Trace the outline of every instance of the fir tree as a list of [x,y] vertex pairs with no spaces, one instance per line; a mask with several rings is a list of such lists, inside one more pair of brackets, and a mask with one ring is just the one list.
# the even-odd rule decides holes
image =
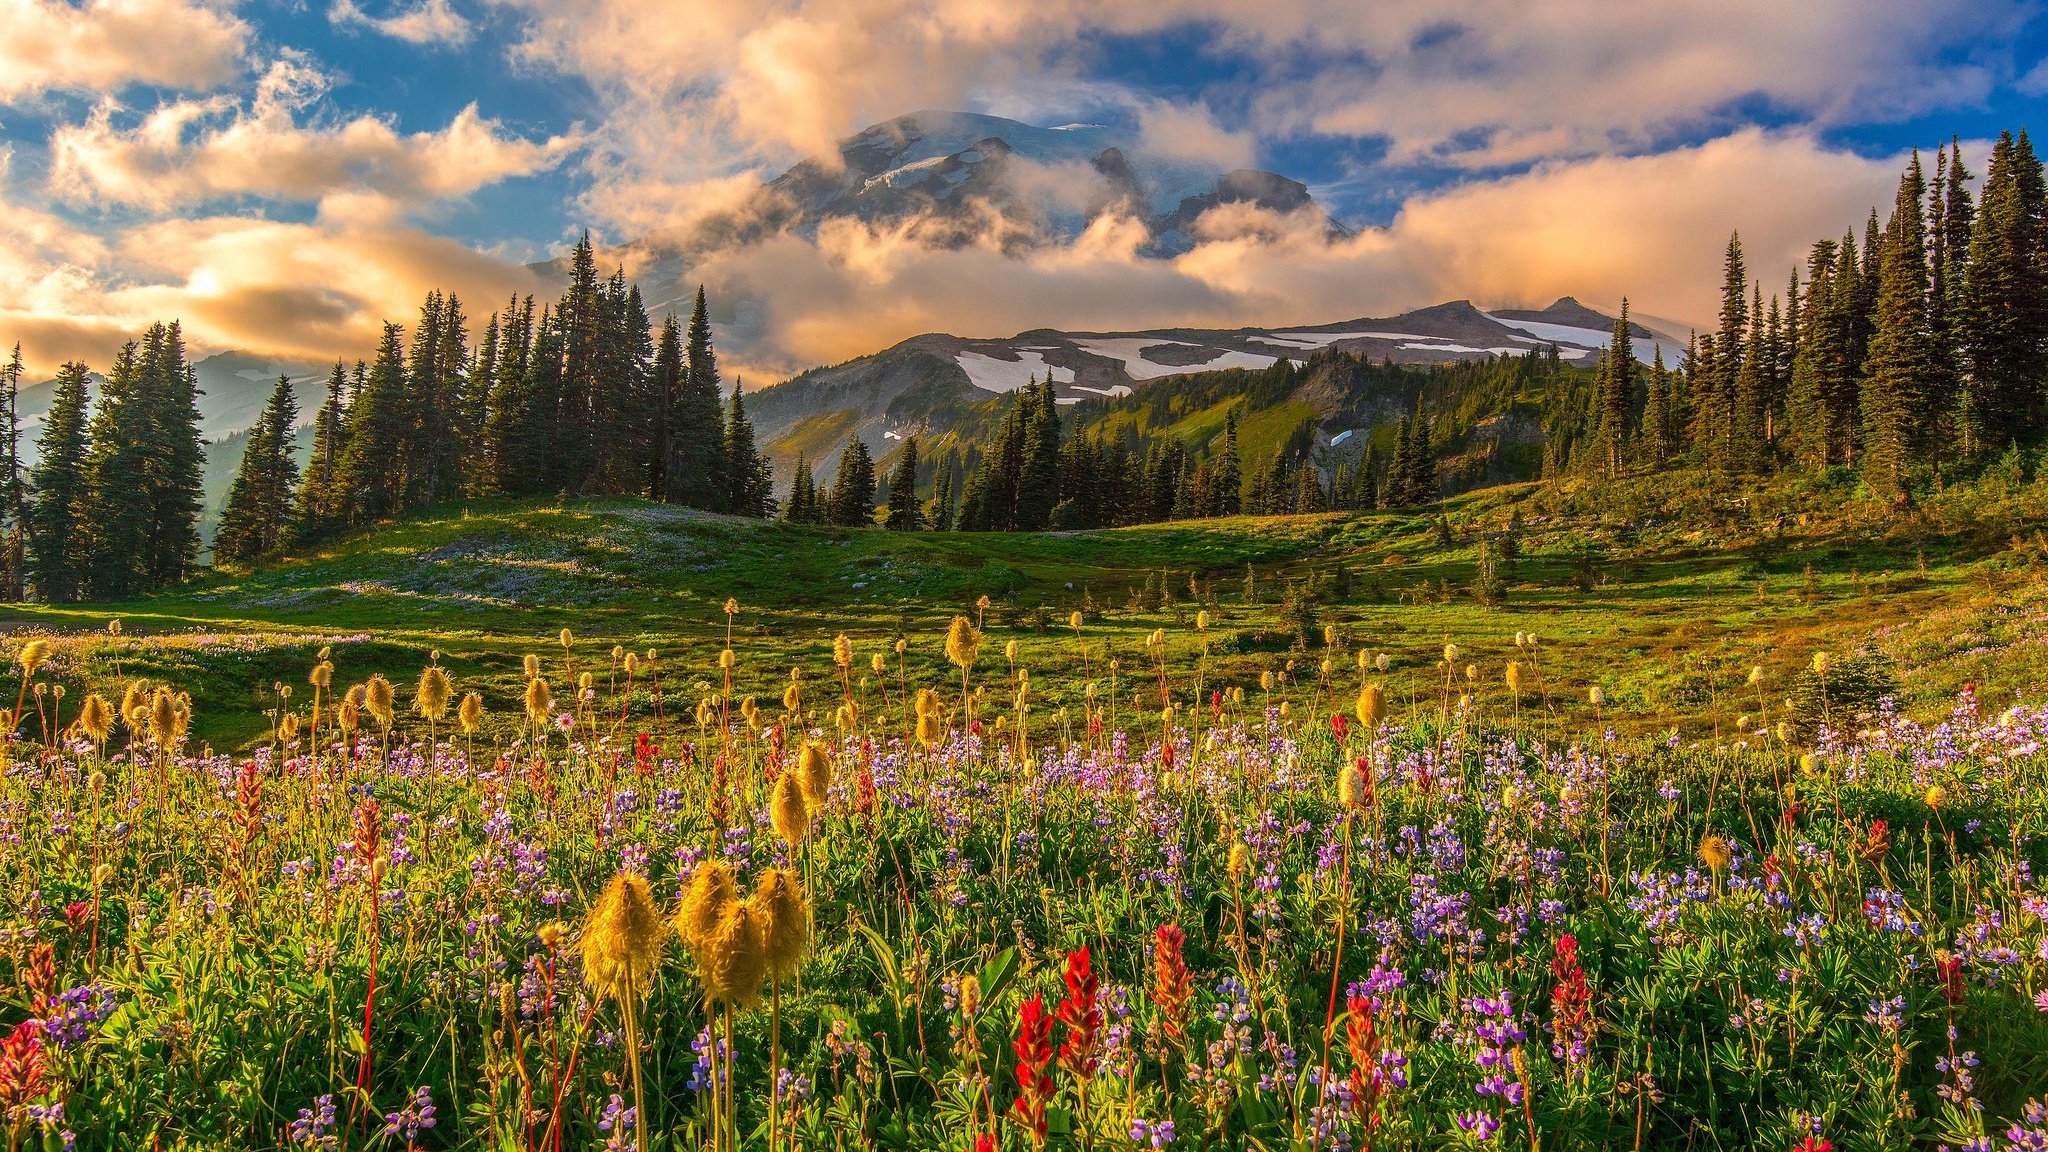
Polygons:
[[405,506],[404,472],[394,467],[410,433],[410,407],[405,399],[406,375],[400,326],[386,322],[378,353],[352,403],[353,416],[348,441],[337,466],[338,488],[347,495],[345,519],[353,527],[396,514]]
[[132,340],[121,349],[107,374],[90,424],[85,472],[86,514],[81,519],[89,534],[85,595],[94,600],[125,600],[148,590],[145,546],[151,509],[143,480],[147,410],[140,349]]
[[330,531],[341,523],[346,513],[347,497],[338,484],[340,455],[345,447],[346,432],[344,427],[346,368],[337,360],[328,378],[325,398],[315,418],[312,449],[295,497],[290,538],[300,540],[311,539]]
[[745,413],[741,384],[736,381],[724,426],[723,477],[728,485],[724,509],[736,515],[765,519],[773,514],[772,475],[768,461],[760,455],[755,443],[753,427]]
[[2017,138],[2003,133],[1994,148],[1970,242],[1960,327],[1964,331],[1969,378],[1969,404],[1985,451],[2001,448],[2040,424],[2044,379],[2048,379],[2048,278],[2043,241],[2042,168],[2024,134]]
[[1928,316],[1924,221],[1921,214],[1924,181],[1917,151],[1901,184],[1890,225],[1885,237],[1877,309],[1868,355],[1869,372],[1863,387],[1862,417],[1865,450],[1864,473],[1875,488],[1894,496],[1903,496],[1912,470],[1923,456],[1932,392],[1939,369],[1939,358]]
[[1060,501],[1061,425],[1050,377],[1035,390],[1035,396],[1026,415],[1023,443],[1015,494],[1014,528],[1021,530],[1041,530],[1047,527],[1052,510]]
[[37,440],[38,457],[31,479],[33,497],[28,516],[26,567],[37,596],[48,603],[66,603],[77,599],[83,592],[91,558],[87,516],[90,512],[87,472],[88,370],[84,364],[75,362],[64,364],[57,374],[52,402]]
[[919,463],[918,444],[915,436],[906,437],[888,481],[888,501],[885,528],[896,531],[921,531],[925,526],[922,506],[917,494],[917,479]]
[[1221,448],[1214,462],[1211,477],[1214,494],[1208,514],[1219,516],[1238,515],[1242,508],[1242,482],[1238,443],[1236,411],[1234,407],[1227,412]]
[[148,588],[152,590],[181,581],[194,570],[201,547],[200,524],[203,500],[202,474],[205,458],[199,428],[197,379],[187,359],[180,325],[155,325],[145,337],[141,367],[142,490],[150,518],[143,536],[143,565]]
[[288,378],[280,377],[269,403],[250,432],[238,473],[231,485],[212,549],[216,564],[249,561],[269,553],[282,543],[290,518],[293,490],[298,480],[298,470],[290,457],[298,407]]
[[671,453],[668,468],[669,499],[686,506],[710,510],[735,510],[730,504],[735,485],[727,470],[731,458],[721,405],[722,394],[704,290],[700,285],[688,327],[684,370],[672,408]]
[[682,396],[684,366],[680,326],[672,312],[665,316],[656,344],[650,379],[652,398],[652,426],[648,494],[651,499],[672,502],[677,500],[677,487],[672,481],[672,471],[676,464],[675,413]]
[[1635,400],[1636,378],[1628,300],[1624,297],[1621,302],[1620,314],[1608,346],[1602,353],[1596,375],[1599,436],[1603,448],[1606,476],[1617,479],[1623,472],[1630,430],[1629,426]]
[[0,369],[0,432],[0,599],[19,602],[25,594],[28,523],[28,486],[24,478],[19,449],[18,396],[24,369],[21,345],[17,343],[6,366]]
[[864,442],[854,436],[840,453],[836,478],[830,496],[828,519],[834,525],[849,527],[872,526],[876,491],[876,479],[873,459]]

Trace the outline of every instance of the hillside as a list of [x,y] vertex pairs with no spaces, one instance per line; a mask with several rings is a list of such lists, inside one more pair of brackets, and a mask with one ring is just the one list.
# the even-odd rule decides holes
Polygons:
[[[1315,441],[1325,448],[1349,431],[1370,440],[1373,426],[1399,421],[1400,411],[1354,389],[1355,379],[1337,383],[1318,366],[1348,361],[1418,367],[1470,364],[1555,349],[1560,367],[1589,369],[1611,339],[1615,321],[1567,297],[1542,310],[1485,312],[1464,300],[1397,315],[1295,327],[1220,330],[1180,328],[1130,332],[1029,331],[999,341],[928,334],[840,365],[817,369],[750,395],[749,414],[780,475],[787,476],[800,455],[826,470],[850,436],[859,436],[878,457],[908,435],[946,443],[970,441],[1001,406],[988,404],[1036,380],[1050,380],[1062,404],[1089,404],[1111,411],[1137,411],[1148,393],[1198,377],[1229,378],[1241,392],[1278,365],[1292,365],[1318,381],[1293,397],[1299,419],[1315,416]],[[1667,364],[1677,364],[1684,340],[1636,323],[1634,352],[1647,364],[1661,351]],[[1160,429],[1127,419],[1115,423],[1147,435]],[[1427,377],[1417,374],[1407,391],[1419,391]],[[1498,411],[1479,413],[1478,418],[1507,416]]]
[[[1875,645],[1896,663],[1910,704],[1933,699],[1966,683],[2017,687],[2048,672],[2048,547],[2023,532],[2048,500],[2039,483],[2001,494],[1963,493],[1892,532],[1873,531],[1883,511],[1852,488],[1764,488],[1713,495],[1679,475],[1603,491],[1513,485],[1456,498],[1438,513],[1226,519],[1077,533],[903,534],[757,523],[626,500],[569,504],[493,502],[436,510],[250,571],[212,574],[170,594],[126,605],[0,608],[5,627],[99,631],[119,617],[124,635],[93,640],[61,669],[83,683],[121,672],[176,679],[216,702],[201,726],[210,739],[236,744],[257,728],[272,682],[300,683],[316,649],[332,645],[351,680],[379,670],[403,684],[430,649],[500,710],[517,697],[520,659],[571,627],[586,648],[679,651],[698,663],[724,642],[725,598],[743,603],[748,644],[776,658],[740,670],[744,690],[774,694],[790,663],[820,664],[839,630],[871,639],[932,632],[984,594],[997,640],[1018,639],[1023,662],[1050,670],[1072,659],[1058,643],[1068,612],[1082,610],[1088,632],[1133,670],[1147,666],[1144,637],[1163,625],[1179,647],[1207,645],[1220,683],[1245,683],[1287,661],[1302,617],[1283,603],[1286,586],[1316,579],[1309,617],[1399,661],[1405,691],[1429,693],[1435,654],[1447,638],[1497,666],[1518,630],[1537,633],[1564,704],[1598,682],[1629,727],[1702,732],[1755,705],[1737,695],[1742,670],[1755,662],[1791,668],[1815,649]],[[1505,605],[1490,609],[1469,594],[1480,539],[1512,528],[1518,552]],[[1215,620],[1206,638],[1192,635],[1191,578]],[[1981,510],[1982,532],[1964,527]]]

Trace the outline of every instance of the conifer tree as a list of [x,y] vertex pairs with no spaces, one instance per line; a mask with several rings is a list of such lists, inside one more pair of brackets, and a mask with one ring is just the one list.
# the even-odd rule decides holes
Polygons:
[[1034,392],[1025,415],[1022,450],[1015,492],[1014,528],[1021,530],[1041,530],[1047,527],[1052,510],[1060,500],[1061,427],[1052,383],[1049,377]]
[[17,602],[25,597],[27,539],[28,531],[28,489],[19,453],[18,395],[24,370],[21,344],[17,343],[7,364],[0,368],[0,467],[0,599]]
[[730,455],[727,448],[728,434],[721,411],[722,393],[704,289],[700,285],[687,332],[684,369],[678,394],[672,404],[671,455],[668,467],[669,498],[676,503],[707,510],[735,510],[730,507],[734,483],[727,471]]
[[651,500],[674,502],[677,498],[677,486],[671,481],[676,461],[676,409],[681,397],[684,378],[684,366],[680,327],[673,312],[666,314],[655,347],[650,378],[652,429],[650,453],[648,495]]
[[231,485],[223,515],[214,537],[213,556],[216,564],[249,561],[271,552],[283,542],[290,520],[293,492],[300,475],[290,456],[298,408],[289,378],[280,377],[267,406],[250,432],[239,470]]
[[145,548],[150,509],[143,479],[147,412],[140,347],[132,341],[123,346],[107,374],[90,424],[85,473],[87,515],[81,518],[89,533],[86,596],[96,600],[123,600],[148,590]]
[[1891,222],[1884,239],[1877,310],[1868,354],[1868,375],[1861,390],[1865,477],[1880,491],[1895,497],[1904,495],[1912,471],[1922,458],[1931,415],[1930,402],[1940,365],[1927,308],[1928,279],[1922,206],[1924,181],[1917,151],[1901,183]]
[[143,537],[143,564],[148,589],[154,590],[182,580],[194,570],[201,547],[202,477],[205,458],[199,428],[197,379],[188,361],[179,324],[155,325],[145,337],[141,376],[142,486],[149,517]]
[[1238,515],[1242,509],[1242,483],[1239,453],[1236,409],[1227,410],[1221,448],[1213,463],[1211,477],[1214,495],[1208,514],[1219,516]]
[[344,426],[346,370],[342,362],[337,360],[328,378],[325,398],[315,418],[311,452],[294,500],[290,538],[297,540],[311,539],[332,530],[344,520],[348,498],[338,485],[340,456],[346,445],[346,431]]
[[917,478],[919,463],[918,443],[915,435],[905,439],[888,482],[889,496],[885,528],[896,531],[922,531],[925,526],[922,505],[917,494]]
[[353,416],[349,439],[337,465],[338,486],[347,496],[345,522],[351,526],[366,524],[401,511],[405,502],[404,473],[394,466],[408,438],[410,411],[405,397],[406,375],[400,326],[386,322],[378,353],[352,403]]
[[812,473],[806,458],[800,455],[795,469],[790,496],[783,510],[784,521],[791,523],[814,523],[819,519],[818,495]]
[[2048,379],[2048,267],[2044,267],[2043,233],[2042,168],[2025,136],[2004,133],[1995,145],[1976,215],[1976,225],[1970,241],[1961,326],[1964,333],[1969,380],[1969,404],[1984,450],[1998,450],[2040,424],[2044,379]]
[[74,602],[83,592],[91,558],[88,524],[89,505],[86,468],[87,450],[88,369],[81,362],[63,364],[57,375],[52,403],[37,441],[38,458],[31,477],[33,496],[29,511],[26,562],[28,577],[39,599],[52,603]]
[[847,527],[872,526],[876,492],[876,478],[873,459],[864,442],[857,437],[851,438],[839,457],[837,473],[830,497],[828,519],[831,524]]
[[760,455],[755,443],[753,427],[745,412],[741,384],[736,380],[724,426],[723,477],[728,485],[725,510],[737,515],[755,518],[767,518],[773,514],[772,475],[768,461]]
[[1596,383],[1600,441],[1603,449],[1605,474],[1610,478],[1620,477],[1624,468],[1636,387],[1636,377],[1628,301],[1625,296],[1621,302],[1620,314],[1607,347],[1602,353],[1596,374]]

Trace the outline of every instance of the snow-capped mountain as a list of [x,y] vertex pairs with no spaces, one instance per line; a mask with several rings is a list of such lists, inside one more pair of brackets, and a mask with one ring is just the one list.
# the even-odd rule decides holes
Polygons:
[[689,272],[708,254],[789,231],[808,236],[833,219],[914,228],[920,242],[936,248],[986,242],[992,235],[1011,252],[1073,239],[1106,212],[1137,219],[1152,235],[1146,253],[1164,258],[1192,249],[1195,222],[1213,207],[1247,203],[1281,214],[1309,213],[1335,239],[1351,231],[1322,212],[1305,185],[1279,174],[1251,169],[1226,170],[1154,152],[1129,128],[1091,124],[1040,127],[997,116],[947,111],[919,111],[877,124],[841,142],[837,157],[807,159],[765,183],[736,209],[716,214],[682,234],[646,237],[626,244],[618,254],[635,271],[652,308],[684,307],[695,287]]
[[[1567,296],[1540,310],[1482,309],[1467,301],[1450,302],[1389,317],[1278,327],[1229,329],[1172,328],[1132,332],[1029,331],[1004,339],[972,339],[943,334],[920,335],[881,352],[827,368],[816,369],[751,395],[749,413],[780,468],[804,454],[816,465],[829,462],[850,435],[858,435],[879,452],[904,435],[942,430],[952,416],[978,401],[1049,378],[1061,403],[1129,396],[1159,379],[1224,369],[1268,369],[1283,360],[1306,365],[1318,352],[1332,348],[1367,360],[1414,364],[1450,363],[1555,349],[1565,365],[1590,366],[1612,339],[1614,319]],[[1661,353],[1667,365],[1676,365],[1686,341],[1632,321],[1632,351],[1645,364]]]

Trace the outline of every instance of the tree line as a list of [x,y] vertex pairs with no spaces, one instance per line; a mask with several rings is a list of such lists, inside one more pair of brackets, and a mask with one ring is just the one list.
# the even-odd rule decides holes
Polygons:
[[[757,447],[740,386],[723,390],[702,288],[686,327],[669,313],[657,331],[622,271],[601,279],[587,235],[572,252],[568,288],[550,305],[514,297],[473,340],[462,302],[452,294],[428,293],[412,333],[388,322],[371,360],[334,364],[311,429],[312,446],[303,469],[297,464],[298,404],[290,379],[279,379],[249,438],[213,540],[214,563],[240,562],[442,501],[480,496],[633,495],[713,511],[765,518],[775,512],[770,465]],[[11,421],[22,374],[19,348],[0,376],[0,420],[10,432],[0,435],[0,594],[57,601],[125,599],[155,590],[189,576],[200,560],[203,450],[198,424],[198,388],[178,324],[159,324],[117,356],[93,402],[85,363],[61,366],[32,470],[20,467],[18,423]]]

